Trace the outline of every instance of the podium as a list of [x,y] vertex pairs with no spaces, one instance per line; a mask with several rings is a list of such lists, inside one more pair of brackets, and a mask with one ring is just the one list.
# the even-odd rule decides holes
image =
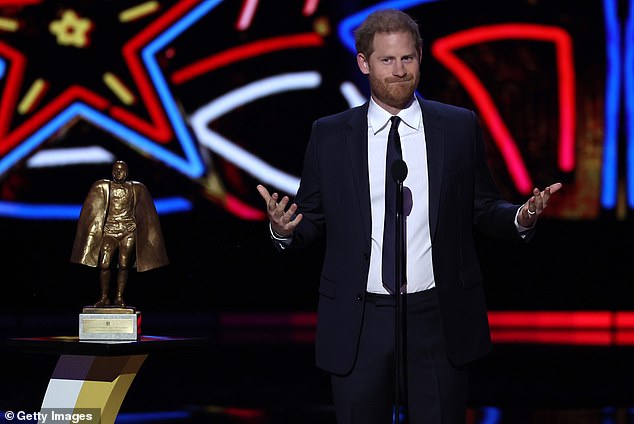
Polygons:
[[51,337],[17,338],[9,339],[5,345],[9,348],[38,353],[59,354],[58,361],[52,374],[41,407],[41,411],[60,410],[80,412],[85,411],[95,411],[100,415],[94,423],[110,424],[114,423],[123,401],[135,377],[149,354],[199,347],[203,344],[204,339],[151,336],[141,336],[137,341],[93,342],[80,341],[77,336],[55,336]]

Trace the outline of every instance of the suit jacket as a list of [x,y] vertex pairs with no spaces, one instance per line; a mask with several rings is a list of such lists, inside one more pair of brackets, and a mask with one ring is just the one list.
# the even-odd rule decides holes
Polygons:
[[[436,102],[418,99],[421,105],[426,138],[429,186],[429,211],[434,273],[442,322],[442,332],[449,358],[455,365],[460,366],[487,353],[491,346],[481,273],[473,236],[474,229],[509,240],[521,240],[513,221],[518,207],[502,200],[487,167],[481,131],[476,116],[472,111]],[[291,248],[302,247],[318,237],[326,235],[326,248],[320,281],[316,346],[316,363],[321,368],[334,374],[346,374],[352,369],[357,354],[371,250],[371,208],[368,173],[367,104],[315,121],[306,153],[300,186],[295,200],[304,218],[294,232]]]

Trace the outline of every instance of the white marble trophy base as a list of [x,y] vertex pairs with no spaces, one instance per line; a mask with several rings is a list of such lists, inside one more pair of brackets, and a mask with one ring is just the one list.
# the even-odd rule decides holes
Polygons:
[[93,308],[87,307],[79,315],[79,341],[86,341],[91,340],[100,341],[135,341],[139,336],[141,313],[131,308]]

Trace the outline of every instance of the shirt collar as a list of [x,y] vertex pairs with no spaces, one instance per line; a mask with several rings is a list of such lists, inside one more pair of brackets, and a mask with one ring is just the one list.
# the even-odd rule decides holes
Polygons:
[[[387,127],[389,127],[391,114],[376,103],[372,97],[370,100],[368,111],[368,123],[374,135],[375,135]],[[402,110],[397,114],[407,126],[416,131],[421,128],[422,118],[422,113],[419,102],[415,99],[408,107]]]

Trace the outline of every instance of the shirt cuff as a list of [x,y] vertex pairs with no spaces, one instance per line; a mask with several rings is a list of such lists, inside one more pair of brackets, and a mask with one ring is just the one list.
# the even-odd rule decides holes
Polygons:
[[290,245],[292,241],[292,237],[283,237],[276,233],[272,228],[271,224],[269,222],[269,230],[271,238],[280,249],[285,249],[290,246]]
[[529,227],[525,227],[519,224],[518,219],[519,213],[520,213],[523,206],[523,205],[518,208],[518,209],[515,216],[514,223],[518,232],[519,233],[521,237],[525,237],[527,232],[531,230],[535,227],[535,224]]

